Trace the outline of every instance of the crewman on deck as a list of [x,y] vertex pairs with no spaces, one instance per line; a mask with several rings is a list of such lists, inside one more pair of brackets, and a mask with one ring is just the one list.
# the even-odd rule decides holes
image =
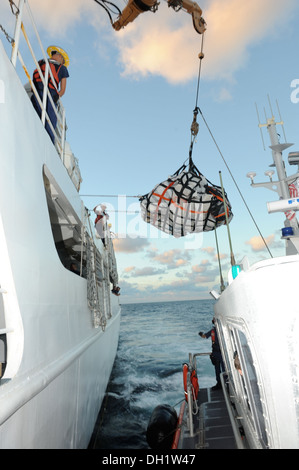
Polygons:
[[97,235],[102,241],[104,246],[106,246],[106,240],[105,240],[107,233],[107,221],[109,218],[109,216],[106,211],[106,206],[105,204],[101,204],[99,205],[94,207],[93,211],[94,211],[97,216],[95,220],[95,226],[97,234]]
[[[217,332],[215,326],[211,330],[206,333],[201,332],[197,333],[203,338],[210,338],[211,336],[212,342],[212,352],[210,356],[212,364],[214,365],[215,369],[216,381],[217,381],[216,385],[212,387],[212,390],[222,389],[221,385],[220,374],[225,371],[224,365],[221,353]],[[215,325],[215,321],[213,317],[212,323]]]
[[[55,46],[49,46],[47,52],[50,58],[48,60],[55,83],[54,85],[50,73],[48,79],[48,88],[54,103],[56,107],[59,99],[65,94],[67,78],[70,76],[67,68],[69,64],[69,58],[66,52],[62,48]],[[36,88],[41,101],[43,100],[43,83],[37,68],[33,73],[33,82]],[[47,99],[46,111],[54,129],[56,128],[57,120],[57,116],[54,108],[49,98]],[[36,97],[33,92],[31,100],[34,107],[40,117],[41,117],[42,113],[40,105]],[[50,126],[46,119],[45,127],[53,143],[55,143],[55,137]],[[46,64],[45,60],[40,60],[39,65],[44,76],[45,74]]]

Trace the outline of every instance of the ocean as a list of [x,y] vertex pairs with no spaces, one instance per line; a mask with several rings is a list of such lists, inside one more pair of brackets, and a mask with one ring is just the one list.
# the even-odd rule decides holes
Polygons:
[[[184,399],[182,367],[183,363],[188,361],[189,353],[204,352],[211,352],[211,340],[202,339],[198,334],[199,331],[207,332],[212,328],[213,308],[214,300],[201,300],[197,301],[158,302],[139,304],[128,304],[122,305],[122,316],[118,351],[113,368],[105,399],[90,444],[90,448],[99,449],[149,449],[146,439],[146,430],[152,412],[157,405],[166,404],[173,406],[179,412],[181,403]],[[197,361],[198,380],[201,388],[209,387],[215,385],[215,373],[209,357],[204,356]]]

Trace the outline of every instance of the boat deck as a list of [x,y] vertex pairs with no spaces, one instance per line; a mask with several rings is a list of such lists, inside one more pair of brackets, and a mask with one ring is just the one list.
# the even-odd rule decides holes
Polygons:
[[193,422],[194,436],[190,436],[190,433],[185,432],[181,443],[182,449],[236,449],[236,445],[234,436],[224,397],[222,390],[213,390],[209,388],[200,390],[198,396],[198,413],[193,416]]

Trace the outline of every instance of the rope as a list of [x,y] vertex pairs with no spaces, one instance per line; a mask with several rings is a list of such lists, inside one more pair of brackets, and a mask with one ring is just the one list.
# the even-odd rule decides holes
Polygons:
[[197,109],[198,105],[199,92],[201,75],[202,60],[204,57],[203,49],[204,41],[204,33],[202,36],[201,51],[198,56],[200,60],[199,64],[199,68],[198,79],[196,96],[195,109]]
[[193,145],[199,129],[199,126],[197,122],[197,117],[199,110],[198,105],[199,95],[201,76],[202,60],[204,57],[203,49],[204,41],[204,33],[202,36],[201,47],[201,51],[198,56],[200,60],[199,65],[198,75],[197,86],[196,94],[195,107],[193,111],[193,120],[191,126],[191,140],[189,152],[189,168],[191,172],[192,170],[194,165],[192,159]]
[[217,143],[215,138],[212,133],[212,132],[205,119],[201,110],[201,109],[198,108],[204,122],[209,132],[224,163],[235,185],[244,204],[254,224],[258,231],[258,232],[262,239],[264,244],[268,251],[269,255],[273,258],[273,256],[255,220],[252,213],[249,208],[241,191],[229,167]]

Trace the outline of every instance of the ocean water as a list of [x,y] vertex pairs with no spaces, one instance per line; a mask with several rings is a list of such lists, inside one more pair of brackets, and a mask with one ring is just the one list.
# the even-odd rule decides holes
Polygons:
[[[211,340],[201,339],[197,332],[210,330],[212,326],[214,300],[203,300],[199,301],[161,302],[122,305],[122,316],[118,351],[106,395],[89,448],[104,449],[149,449],[146,440],[146,430],[153,409],[159,404],[169,404],[179,411],[181,403],[184,399],[182,367],[183,363],[188,361],[189,353],[206,352],[211,352]],[[200,387],[203,388],[215,385],[215,374],[214,369],[208,357],[203,356],[197,360],[197,368]]]

